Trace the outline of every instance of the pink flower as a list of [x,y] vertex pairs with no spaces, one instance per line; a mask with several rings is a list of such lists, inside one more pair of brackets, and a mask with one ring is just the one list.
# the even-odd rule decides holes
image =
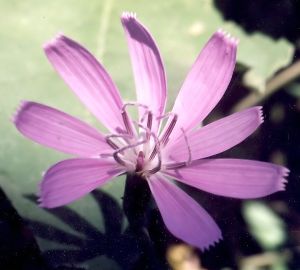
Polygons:
[[[205,210],[171,181],[173,179],[214,194],[242,199],[262,197],[284,189],[288,169],[269,163],[249,160],[231,159],[205,159],[222,152],[236,145],[252,134],[263,121],[261,107],[254,107],[231,115],[200,128],[196,128],[216,105],[223,95],[231,79],[236,59],[237,41],[221,31],[217,31],[206,44],[185,79],[171,112],[165,115],[166,93],[166,79],[165,72],[158,48],[148,30],[131,13],[123,13],[121,20],[125,31],[132,63],[137,95],[137,103],[123,103],[118,90],[109,75],[99,62],[84,48],[74,41],[62,35],[45,45],[44,50],[49,60],[57,72],[93,114],[106,126],[110,133],[105,135],[79,120],[56,109],[33,102],[23,102],[14,119],[17,129],[25,136],[39,143],[63,152],[77,156],[76,158],[64,160],[52,166],[45,174],[40,186],[40,205],[48,208],[57,207],[72,202],[123,173],[137,173],[148,183],[166,226],[174,235],[192,245],[205,249],[221,238],[221,232],[217,225]],[[130,118],[127,112],[128,106],[138,106],[139,118],[135,121]],[[166,126],[161,128],[162,118],[167,118]]]

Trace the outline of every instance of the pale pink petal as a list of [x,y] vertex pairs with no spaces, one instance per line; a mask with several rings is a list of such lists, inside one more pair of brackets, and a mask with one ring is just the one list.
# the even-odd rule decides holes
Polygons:
[[115,132],[116,128],[123,128],[123,121],[120,113],[123,105],[117,88],[108,74],[98,61],[84,48],[79,44],[65,36],[61,35],[56,38],[45,45],[44,49],[47,56],[52,65],[67,84],[87,107],[110,131]]
[[212,245],[221,239],[221,232],[217,225],[208,213],[195,201],[179,188],[161,175],[152,175],[148,182],[151,190],[162,216],[163,220],[170,232],[180,239],[203,250]]
[[281,166],[270,163],[250,160],[232,159],[209,159],[205,160],[199,160],[184,168],[173,170],[164,171],[167,175],[174,177],[178,180],[184,183],[208,192],[218,195],[244,199],[257,198],[269,195],[275,192],[284,190],[287,181],[285,178],[288,174],[289,170]]
[[189,157],[189,152],[190,152],[192,160],[201,159],[220,153],[231,148],[244,140],[254,132],[263,121],[261,107],[255,107],[239,112],[235,113],[229,116],[223,118],[191,132],[192,133],[187,134],[186,139],[182,136],[173,144],[170,143],[167,147],[165,151],[170,153],[171,159],[178,161],[186,161]]
[[236,59],[237,43],[238,42],[221,31],[217,31],[211,38],[205,46],[196,60],[185,80],[179,93],[172,111],[179,116],[174,130],[170,138],[176,139],[177,137],[182,135],[181,129],[184,129],[186,132],[197,125],[207,116],[220,100],[228,86],[234,70]]
[[[150,33],[136,18],[134,14],[126,12],[122,16],[121,20],[126,34],[131,59],[135,82],[138,102],[148,106],[151,111],[157,116],[162,115],[164,112],[166,100],[166,80],[164,68],[159,51]],[[156,132],[158,128],[159,122],[157,121],[153,121],[153,131]],[[143,109],[139,111],[143,114]]]
[[123,169],[115,163],[100,159],[68,159],[70,160],[65,160],[58,163],[53,166],[46,172],[40,185],[40,204],[42,207],[51,208],[61,206],[69,203],[79,198],[100,186],[104,184],[112,178],[122,173]]
[[14,118],[14,122],[18,130],[25,136],[41,144],[63,152],[83,157],[99,156],[100,152],[112,150],[105,141],[103,135],[93,128],[81,121],[71,116],[53,108],[38,103],[25,101],[21,103],[21,105]]

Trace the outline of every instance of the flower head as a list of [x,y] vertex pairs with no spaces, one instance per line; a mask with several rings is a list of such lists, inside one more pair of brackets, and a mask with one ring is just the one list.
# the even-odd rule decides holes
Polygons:
[[[92,113],[107,127],[109,133],[105,135],[80,120],[53,108],[33,102],[23,101],[14,119],[17,129],[25,136],[41,144],[75,156],[76,158],[64,160],[54,165],[45,173],[40,186],[40,205],[49,208],[61,206],[74,201],[118,175],[125,173],[136,173],[148,183],[166,226],[175,236],[204,250],[222,237],[220,230],[214,221],[204,209],[170,180],[173,179],[214,194],[238,198],[255,198],[265,196],[283,189],[288,170],[283,167],[269,163],[248,160],[232,159],[205,159],[222,152],[236,145],[252,134],[263,121],[261,107],[254,107],[231,115],[200,128],[195,128],[210,112],[222,97],[231,79],[236,61],[237,40],[220,30],[213,35],[202,50],[188,74],[182,86],[171,112],[165,114],[166,94],[166,78],[163,64],[157,47],[150,33],[136,18],[134,14],[124,13],[121,19],[127,39],[133,70],[138,101],[125,103],[121,98],[116,86],[104,68],[86,49],[66,36],[60,35],[45,45],[44,50],[51,64],[67,84]],[[138,108],[139,115],[138,119],[132,119],[128,113],[128,105]],[[161,121],[166,118],[166,126],[162,128]]]

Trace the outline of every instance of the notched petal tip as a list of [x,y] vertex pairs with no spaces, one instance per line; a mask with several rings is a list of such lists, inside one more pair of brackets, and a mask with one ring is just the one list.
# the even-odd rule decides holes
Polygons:
[[38,184],[38,190],[37,194],[38,198],[37,200],[38,204],[39,207],[46,208],[54,208],[58,206],[54,205],[54,207],[51,202],[51,199],[50,201],[48,196],[47,198],[47,191],[45,187],[45,175],[50,172],[51,168],[47,171],[44,171],[42,174],[43,178]]
[[207,251],[211,248],[215,247],[219,242],[223,240],[223,237],[221,231],[219,231],[219,233],[218,237],[214,241],[203,246],[199,247],[203,252]]
[[254,107],[256,108],[258,113],[259,122],[261,125],[264,121],[263,111],[263,107],[261,106],[256,106],[258,107]]
[[53,205],[52,207],[51,202],[49,205],[49,200],[47,200],[47,193],[45,189],[44,188],[45,177],[44,176],[46,175],[47,171],[45,172],[43,172],[43,180],[41,180],[38,184],[38,190],[37,194],[38,198],[37,200],[38,204],[39,207],[46,208],[53,208]]
[[280,191],[284,191],[286,188],[286,184],[287,186],[288,181],[287,177],[289,176],[290,170],[284,167],[280,166],[279,167],[278,187],[279,192]]
[[38,206],[42,208],[52,208],[48,206],[43,202],[43,200],[41,198],[38,200]]
[[42,208],[44,208],[46,207],[42,204],[44,203],[38,203],[38,206]]
[[45,178],[43,178],[43,180],[39,182],[38,186],[38,190],[37,194],[38,196],[37,203],[38,201],[38,206],[44,208],[51,208],[58,207],[54,205],[54,206],[52,205],[51,200],[50,201],[47,197],[47,192],[45,188],[44,189],[44,184]]
[[64,32],[58,32],[53,38],[43,44],[43,46],[42,46],[45,52],[47,52],[58,45],[62,40],[67,39],[67,37],[62,33]]
[[11,121],[17,126],[18,126],[18,123],[20,119],[20,117],[22,113],[31,103],[30,101],[22,100],[19,104],[15,111],[11,117]]
[[39,207],[46,208],[48,208],[43,199],[43,197],[41,189],[41,183],[39,183],[39,187],[38,194],[37,193],[38,197],[37,202]]
[[232,36],[231,35],[231,34],[227,32],[220,28],[219,28],[215,34],[213,35],[217,35],[217,36],[222,39],[227,43],[234,47],[236,47],[238,45],[239,41],[238,39]]
[[126,12],[122,12],[121,19],[122,22],[124,23],[124,22],[132,20],[136,20],[137,17],[136,13],[132,12],[124,11]]
[[38,206],[42,208],[48,208],[49,209],[54,208],[57,206],[53,206],[49,205],[46,203],[44,201],[41,197],[38,201]]

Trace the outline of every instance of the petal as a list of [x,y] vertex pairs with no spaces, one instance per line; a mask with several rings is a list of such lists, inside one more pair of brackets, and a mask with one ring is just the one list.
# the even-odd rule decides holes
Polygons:
[[[164,112],[166,101],[166,80],[164,68],[159,51],[149,31],[136,19],[135,15],[127,12],[124,12],[121,19],[127,39],[132,65],[136,87],[138,102],[148,106],[151,111],[157,116],[162,115]],[[153,131],[156,132],[158,128],[159,122],[155,121],[153,124]],[[144,113],[142,109],[140,113]]]
[[104,138],[99,132],[83,122],[58,110],[38,103],[33,102],[23,101],[14,119],[14,122],[18,130],[25,136],[41,144],[69,154],[72,154],[84,157],[98,156],[105,151],[111,150]]
[[171,159],[178,161],[183,161],[189,159],[189,148],[192,160],[205,158],[222,152],[231,148],[244,140],[254,132],[263,121],[262,112],[261,107],[253,107],[240,112],[238,112],[207,125],[186,135],[186,140],[183,135],[178,139],[176,143],[167,145],[167,147],[165,151],[171,153]]
[[183,129],[187,132],[198,124],[207,116],[220,100],[229,84],[235,67],[237,46],[237,41],[230,37],[222,31],[217,31],[211,38],[205,46],[196,60],[185,80],[179,93],[172,111],[178,115],[178,120],[171,136],[174,139],[182,134],[181,129]]
[[195,201],[179,188],[161,175],[156,174],[151,176],[150,180],[148,182],[153,195],[160,211],[165,224],[172,234],[186,242],[203,250],[221,239],[221,232],[217,225],[208,213]]
[[58,163],[53,166],[46,172],[40,185],[40,204],[42,207],[51,208],[61,206],[69,203],[79,198],[105,183],[112,178],[122,173],[122,168],[115,163],[100,159],[68,159],[70,160],[65,160]]
[[286,181],[285,177],[288,175],[289,170],[281,166],[270,163],[257,161],[236,159],[209,159],[205,160],[200,160],[191,164],[191,165],[181,169],[164,171],[167,175],[171,176],[184,183],[208,192],[218,195],[244,199],[257,198],[269,195],[275,192],[284,190]]
[[123,128],[123,121],[120,113],[123,105],[117,88],[108,74],[98,61],[84,48],[74,41],[62,35],[60,35],[45,45],[44,50],[49,60],[53,66],[66,83],[75,93],[79,98],[89,109],[111,132],[115,131],[117,127]]

